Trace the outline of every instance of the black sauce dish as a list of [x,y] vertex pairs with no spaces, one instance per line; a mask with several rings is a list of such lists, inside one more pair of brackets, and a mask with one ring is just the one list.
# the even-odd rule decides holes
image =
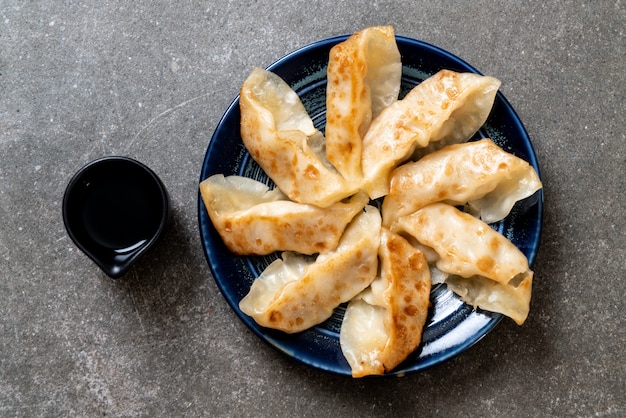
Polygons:
[[63,220],[67,231],[73,242],[111,278],[116,279],[124,275],[138,258],[149,250],[162,237],[170,218],[169,196],[164,185],[157,175],[147,166],[131,158],[118,156],[109,156],[92,161],[80,169],[71,179],[66,189],[63,200]]

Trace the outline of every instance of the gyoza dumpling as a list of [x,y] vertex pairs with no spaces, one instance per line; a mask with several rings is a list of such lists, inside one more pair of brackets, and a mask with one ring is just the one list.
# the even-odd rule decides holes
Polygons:
[[293,201],[326,207],[342,199],[352,195],[358,190],[358,185],[347,182],[328,162],[323,151],[323,135],[315,127],[298,96],[285,81],[271,72],[255,67],[240,89],[241,135],[244,144],[252,157],[281,190]]
[[397,100],[399,94],[402,69],[401,58],[395,39],[393,26],[379,26],[367,28],[355,33],[346,40],[334,46],[330,51],[327,75],[328,80],[326,101],[327,111],[327,122],[325,130],[326,140],[326,154],[328,159],[345,178],[352,180],[362,179],[361,162],[361,141],[371,122],[385,107]]
[[432,248],[440,258],[435,265],[441,271],[450,275],[445,281],[451,289],[470,305],[509,316],[520,325],[525,321],[529,311],[533,273],[529,268],[528,261],[524,254],[507,239],[484,222],[447,204],[441,203],[434,203],[395,221],[390,230],[395,232],[409,235],[425,246]]
[[278,189],[270,190],[265,184],[249,178],[237,176],[224,176],[219,174],[210,177],[200,183],[201,195],[213,224],[228,248],[236,254],[255,255],[263,255],[278,251],[294,251],[306,254],[322,253],[335,249],[344,230],[353,217],[362,210],[369,200],[365,192],[360,192],[348,200],[338,202],[326,208],[321,208],[314,205],[292,202]]
[[268,266],[258,278],[254,280],[249,292],[241,301],[239,306],[242,311],[253,318],[259,325],[291,333],[302,331],[322,322],[330,317],[334,309],[342,303],[348,301],[365,289],[376,277],[378,265],[377,254],[380,240],[381,218],[378,209],[372,206],[366,206],[365,211],[355,217],[346,229],[337,248],[333,251],[318,256],[315,260],[295,253],[284,253],[282,259],[278,259]]
[[416,349],[421,341],[422,331],[426,321],[429,305],[431,282],[429,267],[423,254],[402,237],[383,228],[379,250],[380,274],[365,291],[350,301],[345,313],[340,332],[340,343],[342,351],[351,367],[353,377],[359,377],[391,371]]
[[496,78],[470,73],[458,73],[447,70],[442,70],[416,86],[402,99],[385,108],[377,118],[373,120],[368,131],[363,139],[362,167],[366,189],[372,199],[380,197],[388,193],[388,179],[390,171],[400,163],[410,158],[416,149],[429,146],[433,148],[455,143],[465,142],[484,124],[491,110],[500,82]]
[[475,142],[451,145],[427,155],[417,161],[404,164],[392,171],[390,178],[390,190],[383,203],[382,209],[384,225],[390,225],[395,218],[407,215],[431,203],[444,202],[456,205],[469,204],[486,223],[496,222],[506,217],[516,202],[530,196],[543,186],[533,167],[524,160],[504,151],[489,139],[483,139]]

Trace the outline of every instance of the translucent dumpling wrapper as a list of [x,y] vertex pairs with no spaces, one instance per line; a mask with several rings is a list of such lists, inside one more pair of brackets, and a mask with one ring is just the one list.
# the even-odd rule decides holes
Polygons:
[[386,107],[397,100],[400,89],[402,67],[400,54],[396,43],[393,26],[377,26],[367,28],[355,33],[346,40],[334,46],[330,51],[327,75],[326,114],[327,122],[325,130],[326,140],[326,154],[328,159],[345,178],[357,181],[362,178],[361,162],[362,140],[372,120]]
[[497,78],[470,73],[459,73],[448,70],[442,70],[416,86],[402,99],[385,108],[372,122],[368,131],[363,139],[362,167],[364,178],[364,186],[372,199],[378,198],[388,193],[388,178],[391,170],[401,163],[412,157],[417,149],[434,150],[450,144],[465,142],[471,138],[485,122],[491,110],[500,82]]
[[354,194],[359,189],[358,185],[347,182],[326,159],[323,149],[324,139],[322,133],[315,128],[300,99],[287,83],[274,73],[255,67],[240,89],[241,137],[246,148],[252,157],[281,190],[293,201],[326,207]]
[[391,230],[398,233],[408,235],[424,246],[432,248],[439,257],[435,264],[437,269],[449,275],[445,280],[449,287],[468,304],[490,311],[501,313],[512,318],[515,322],[521,325],[528,315],[530,304],[533,273],[529,268],[527,257],[504,236],[479,219],[445,203],[434,203],[406,216],[400,218],[393,223]]
[[346,309],[340,332],[340,346],[351,368],[353,377],[382,374],[391,371],[403,361],[419,346],[428,312],[431,284],[428,264],[423,254],[402,237],[383,228],[379,250],[380,274],[365,291],[350,301]]
[[295,253],[288,252],[268,266],[252,284],[249,292],[241,301],[239,306],[242,311],[253,318],[259,325],[291,333],[300,332],[322,322],[330,317],[337,306],[348,301],[368,287],[376,277],[378,266],[377,254],[380,240],[381,218],[379,210],[372,206],[366,206],[365,211],[357,215],[346,229],[337,248],[314,259]]
[[484,139],[469,143],[450,145],[425,156],[417,161],[404,164],[392,171],[390,178],[390,190],[383,203],[382,209],[384,225],[390,225],[395,218],[407,215],[431,203],[444,202],[456,205],[469,205],[484,222],[491,223],[501,220],[509,214],[515,203],[532,195],[541,188],[542,184],[535,170],[529,163],[514,155],[506,152],[489,139]]
[[219,174],[210,177],[200,183],[200,190],[203,201],[214,226],[226,245],[232,252],[242,255],[265,255],[277,251],[294,251],[304,254],[324,253],[336,248],[343,232],[354,216],[362,210],[369,200],[365,192],[360,192],[348,199],[333,204],[325,209],[314,205],[292,202],[278,189],[270,190],[267,185],[249,178],[238,176],[224,176]]
[[521,281],[518,283],[510,283],[506,285],[487,279],[481,276],[475,276],[468,278],[452,275],[447,278],[445,282],[450,289],[462,298],[464,302],[474,307],[478,307],[492,312],[496,312],[504,314],[512,318],[517,324],[522,325],[527,317],[529,310],[529,305],[532,282],[532,276],[520,276]]

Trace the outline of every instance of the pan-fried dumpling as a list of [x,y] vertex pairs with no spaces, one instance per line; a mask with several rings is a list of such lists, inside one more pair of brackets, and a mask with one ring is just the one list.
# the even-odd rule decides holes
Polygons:
[[313,261],[310,257],[288,252],[268,266],[258,278],[254,280],[249,292],[241,301],[239,306],[242,311],[253,318],[259,325],[291,333],[299,332],[318,324],[329,318],[336,307],[348,301],[365,289],[376,277],[378,265],[377,253],[380,240],[381,218],[378,209],[372,206],[366,206],[365,211],[356,216],[346,229],[337,248],[333,251],[320,255]]
[[416,349],[420,342],[428,311],[431,285],[429,267],[423,254],[402,237],[383,228],[379,250],[380,274],[369,287],[348,304],[340,331],[340,343],[342,351],[351,367],[353,377],[359,377],[391,371]]
[[281,190],[293,201],[326,207],[354,194],[358,189],[358,185],[347,182],[332,166],[326,159],[323,149],[324,139],[322,133],[315,128],[300,99],[287,83],[270,71],[255,68],[244,82],[240,91],[241,129],[241,139],[252,157]]
[[377,118],[373,120],[363,140],[362,168],[364,177],[364,186],[372,199],[388,194],[388,179],[390,171],[400,163],[410,158],[416,149],[430,146],[434,148],[467,141],[485,122],[491,110],[500,82],[496,78],[470,73],[458,73],[448,70],[442,70],[415,87],[402,99],[385,108]]
[[278,251],[294,251],[306,254],[322,253],[335,249],[345,228],[355,215],[361,211],[369,200],[365,192],[359,192],[348,200],[338,202],[326,208],[321,208],[314,205],[292,202],[278,189],[269,190],[268,186],[255,180],[238,176],[224,176],[219,174],[210,177],[200,183],[201,195],[213,224],[228,248],[234,253],[244,255],[263,255]]
[[427,155],[417,161],[404,164],[392,171],[390,178],[390,190],[383,203],[382,209],[384,225],[390,225],[395,218],[407,215],[431,203],[444,202],[456,205],[464,205],[468,203],[486,223],[496,222],[506,217],[516,202],[530,196],[542,187],[541,181],[533,167],[525,161],[503,150],[489,139],[484,139],[474,142],[451,145]]
[[355,33],[346,40],[334,46],[330,51],[327,75],[328,79],[326,101],[327,106],[326,143],[326,154],[328,159],[345,178],[357,181],[362,178],[361,163],[361,141],[371,122],[384,108],[397,100],[399,94],[402,69],[401,58],[395,39],[393,26],[377,26],[367,28]]
[[489,311],[498,312],[508,316],[521,325],[525,320],[529,311],[533,273],[529,268],[528,261],[524,254],[507,239],[484,222],[447,204],[441,203],[434,203],[406,216],[400,218],[392,225],[391,230],[401,234],[407,234],[415,239],[421,244],[433,249],[439,257],[436,266],[441,271],[450,275],[444,282],[467,303]]

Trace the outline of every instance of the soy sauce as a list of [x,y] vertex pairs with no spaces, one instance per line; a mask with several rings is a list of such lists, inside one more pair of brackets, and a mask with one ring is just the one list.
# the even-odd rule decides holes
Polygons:
[[130,181],[122,179],[100,179],[86,186],[82,214],[82,219],[86,232],[96,243],[104,248],[108,248],[118,253],[127,253],[150,238],[158,230],[160,219],[160,207],[158,190],[150,190],[143,182],[134,180]]
[[130,266],[134,260],[152,245],[163,231],[169,215],[168,197],[163,184],[153,172],[139,162],[123,157],[109,157],[94,162],[84,167],[73,179],[67,189],[64,199],[64,221],[69,234],[82,251],[86,253],[109,276],[115,278],[120,277]]

